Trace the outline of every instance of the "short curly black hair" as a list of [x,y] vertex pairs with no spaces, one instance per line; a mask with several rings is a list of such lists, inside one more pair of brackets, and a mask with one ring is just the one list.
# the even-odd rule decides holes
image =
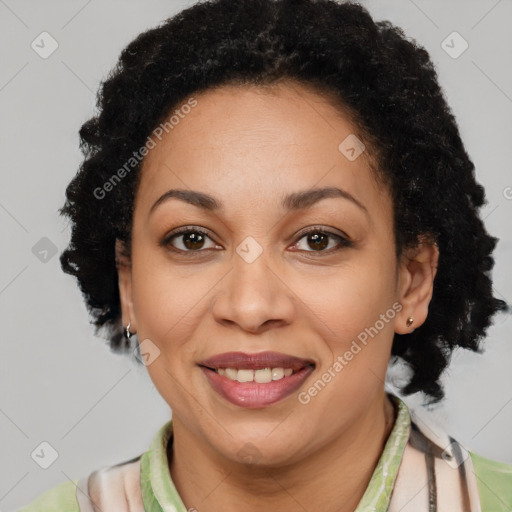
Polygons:
[[394,204],[394,225],[397,255],[424,235],[439,246],[440,258],[426,322],[409,334],[395,335],[391,354],[402,359],[413,369],[410,381],[399,390],[405,395],[422,392],[438,403],[445,395],[439,380],[457,346],[481,353],[480,343],[495,313],[509,310],[507,303],[494,297],[490,272],[494,264],[492,255],[497,239],[488,235],[478,211],[485,201],[484,188],[475,181],[474,166],[461,142],[458,127],[437,80],[437,74],[426,50],[388,21],[375,22],[364,7],[356,3],[327,0],[216,0],[199,2],[140,35],[123,50],[116,65],[98,91],[96,114],[79,129],[84,162],[66,190],[66,202],[59,211],[73,222],[70,245],[60,256],[63,271],[76,277],[98,334],[100,328],[106,331],[112,352],[127,352],[123,339],[115,251],[116,238],[130,246],[133,208],[141,166],[140,162],[110,191],[107,200],[97,199],[97,191],[123,166],[167,115],[190,95],[222,85],[269,85],[290,79],[329,94],[343,111],[350,113],[365,144],[378,159],[377,173],[385,179]]

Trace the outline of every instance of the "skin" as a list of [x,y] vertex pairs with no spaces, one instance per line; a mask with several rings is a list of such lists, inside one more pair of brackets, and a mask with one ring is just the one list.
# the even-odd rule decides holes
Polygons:
[[[353,511],[364,493],[396,418],[393,406],[383,389],[394,333],[407,334],[426,320],[439,255],[437,247],[424,242],[396,259],[393,231],[393,209],[389,192],[374,179],[366,152],[352,162],[337,149],[340,143],[357,129],[328,99],[308,87],[287,81],[270,88],[247,86],[225,86],[194,95],[198,103],[145,157],[134,209],[131,261],[121,255],[121,242],[116,243],[123,326],[129,323],[140,341],[150,339],[161,353],[147,368],[154,385],[173,411],[174,443],[169,465],[171,476],[187,508],[212,511],[294,510]],[[376,322],[396,302],[403,307],[325,387],[304,406],[295,393],[268,407],[253,409],[237,407],[216,393],[196,363],[227,351],[257,352],[271,350],[315,361],[315,369],[298,392],[306,390],[343,354],[362,331]],[[281,205],[282,198],[290,193],[328,185],[346,190],[364,206],[366,211],[347,199],[330,197],[300,211],[286,211]],[[165,191],[180,188],[209,193],[224,205],[216,212],[207,211],[174,198],[163,202],[150,214],[150,208]],[[184,236],[178,236],[165,248],[159,244],[175,227],[198,226],[209,232],[202,246],[186,245]],[[302,229],[314,225],[352,240],[352,247],[340,246],[337,237],[329,238],[329,246],[318,250]],[[262,249],[261,255],[249,264],[235,250],[246,237],[253,237]],[[253,462],[240,457],[252,444]],[[414,317],[414,325],[406,327],[407,317]]]

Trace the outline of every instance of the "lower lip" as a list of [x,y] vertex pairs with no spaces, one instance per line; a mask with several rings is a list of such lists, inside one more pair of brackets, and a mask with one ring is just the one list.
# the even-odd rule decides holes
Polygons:
[[249,408],[261,408],[275,403],[290,395],[300,387],[312,372],[314,368],[310,366],[305,367],[288,377],[283,377],[282,379],[265,383],[248,382],[242,383],[228,379],[227,377],[219,375],[216,371],[200,366],[201,369],[208,379],[212,387],[216,391],[227,400],[237,406]]

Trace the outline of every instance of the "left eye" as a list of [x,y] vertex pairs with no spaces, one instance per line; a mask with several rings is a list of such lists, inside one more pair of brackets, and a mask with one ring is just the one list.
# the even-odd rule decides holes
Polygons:
[[[300,250],[304,250],[307,252],[336,252],[334,251],[329,251],[334,247],[338,250],[343,247],[347,247],[351,245],[351,242],[347,239],[339,235],[329,232],[317,229],[306,232],[295,245]],[[305,239],[309,247],[313,247],[313,250],[302,249],[298,247],[302,239]],[[330,241],[333,240],[338,241],[329,247]],[[328,246],[329,250],[325,250]]]

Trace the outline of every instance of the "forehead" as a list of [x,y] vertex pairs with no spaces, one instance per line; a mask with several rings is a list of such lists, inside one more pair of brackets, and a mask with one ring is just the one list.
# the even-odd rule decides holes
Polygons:
[[275,207],[281,203],[280,199],[290,192],[317,187],[336,186],[348,191],[363,202],[368,201],[378,206],[383,196],[369,167],[367,151],[354,159],[347,158],[346,147],[361,138],[355,126],[326,98],[309,88],[295,82],[285,82],[271,87],[227,85],[192,95],[195,105],[180,112],[180,106],[176,106],[172,125],[144,159],[137,199],[139,209],[149,209],[155,200],[168,189],[175,188],[200,190],[222,199],[223,203],[238,207],[258,206]]

